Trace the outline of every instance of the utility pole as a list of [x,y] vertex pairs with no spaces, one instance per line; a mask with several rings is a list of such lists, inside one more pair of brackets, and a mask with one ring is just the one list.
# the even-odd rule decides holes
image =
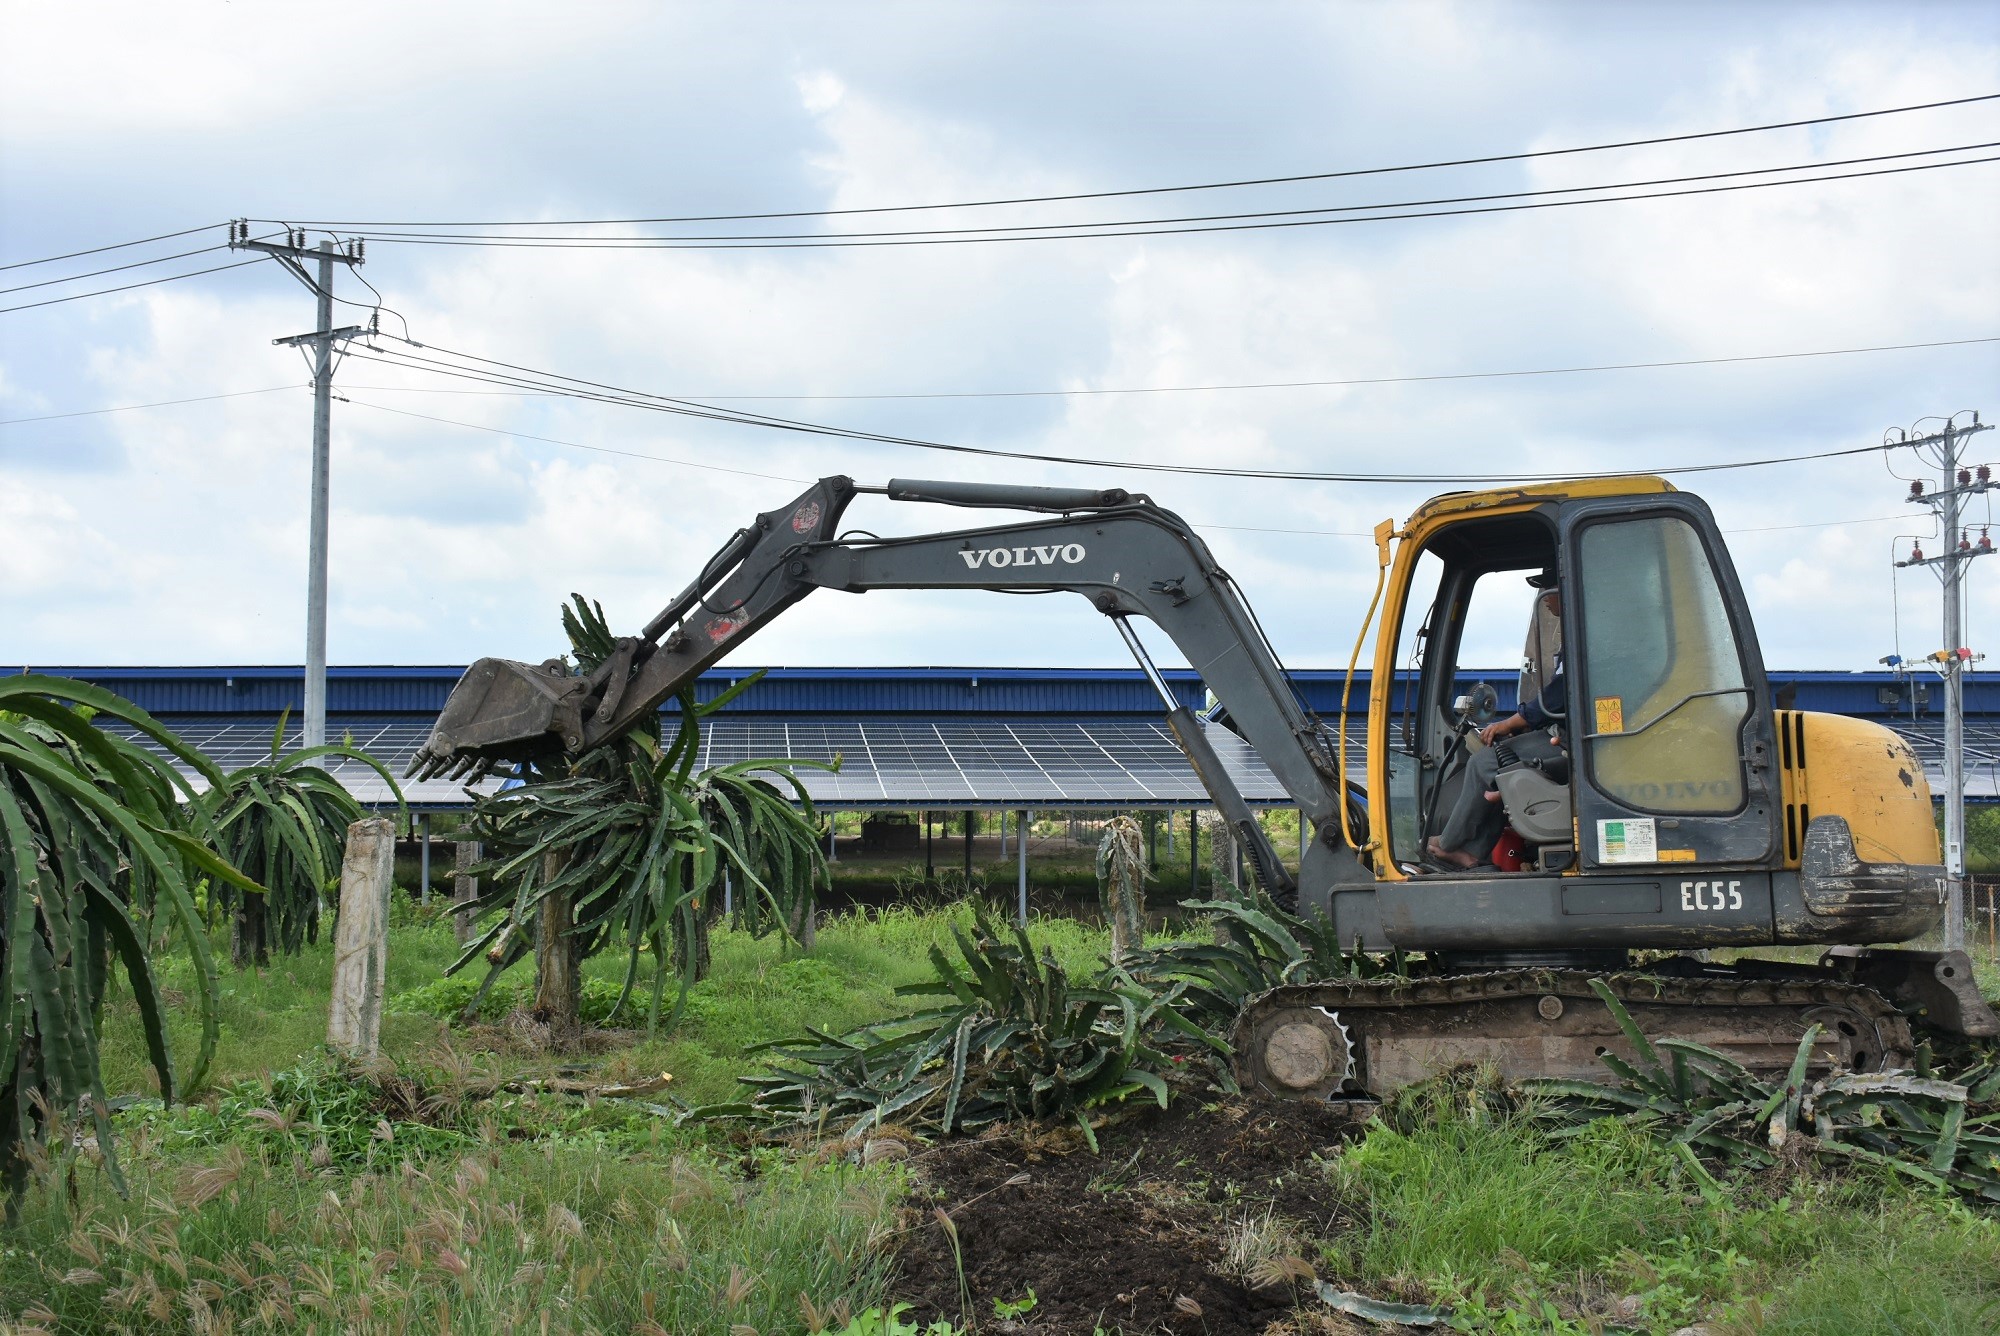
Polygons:
[[[307,348],[314,392],[306,649],[302,747],[323,746],[326,740],[326,650],[328,513],[330,482],[330,405],[335,343],[370,333],[372,329],[354,325],[337,329],[332,326],[333,266],[336,262],[356,267],[365,261],[364,242],[337,245],[329,237],[309,250],[304,230],[288,230],[284,244],[248,238],[248,222],[240,219],[231,225],[231,249],[262,251],[280,262],[316,295],[317,327],[312,332],[276,339],[273,344]],[[317,281],[305,270],[305,260],[317,261]]]
[[1977,657],[1965,644],[1962,591],[1965,563],[1995,551],[1985,527],[1975,544],[1963,519],[1963,501],[1995,489],[1990,466],[1981,464],[1975,469],[1960,465],[1962,442],[1992,427],[1973,413],[1969,427],[1957,427],[1955,416],[1946,420],[1943,430],[1919,437],[1897,428],[1885,438],[1885,445],[1913,447],[1940,467],[1941,486],[1929,492],[1922,480],[1912,480],[1908,500],[1930,508],[1938,518],[1944,551],[1929,557],[1914,543],[1909,559],[1896,562],[1897,567],[1930,566],[1942,585],[1944,647],[1926,657],[1943,680],[1945,703],[1944,763],[1946,772],[1945,845],[1947,911],[1943,943],[1945,951],[1965,949],[1965,804],[1963,726],[1964,707],[1963,677]]

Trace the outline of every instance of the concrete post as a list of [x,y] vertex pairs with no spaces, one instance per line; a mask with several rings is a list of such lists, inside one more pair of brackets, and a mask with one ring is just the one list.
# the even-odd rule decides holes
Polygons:
[[420,880],[419,903],[427,905],[431,883],[430,864],[431,845],[430,818],[428,812],[419,815],[420,845]]
[[395,830],[388,818],[369,818],[350,824],[342,868],[340,910],[335,932],[333,984],[327,1039],[330,1046],[356,1059],[371,1060],[378,1056],[386,961],[388,912],[393,873]]
[[[461,839],[455,844],[455,867],[453,901],[457,906],[468,906],[478,898],[478,878],[466,871],[480,860],[482,853],[480,843]],[[454,927],[458,942],[462,945],[468,942],[474,934],[473,915],[467,907],[454,910]]]

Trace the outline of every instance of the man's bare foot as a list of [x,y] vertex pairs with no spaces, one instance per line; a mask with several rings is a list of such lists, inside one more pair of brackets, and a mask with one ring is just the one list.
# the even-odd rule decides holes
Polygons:
[[1439,863],[1463,869],[1468,869],[1478,866],[1480,860],[1475,856],[1464,851],[1444,849],[1437,837],[1433,835],[1427,845],[1427,851],[1430,857]]

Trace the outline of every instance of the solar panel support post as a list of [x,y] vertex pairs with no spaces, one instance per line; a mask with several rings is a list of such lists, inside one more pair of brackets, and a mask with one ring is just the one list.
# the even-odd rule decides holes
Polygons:
[[431,881],[430,868],[431,841],[430,834],[430,817],[427,812],[419,815],[420,839],[420,874],[419,903],[427,905]]
[[1027,839],[1030,817],[1029,810],[1021,809],[1016,812],[1017,878],[1017,911],[1019,924],[1025,931],[1028,915],[1028,892]]
[[967,891],[971,890],[973,868],[974,812],[968,809],[964,814],[964,826],[963,849],[965,883]]
[[1189,812],[1190,829],[1189,852],[1189,895],[1194,896],[1200,895],[1199,880],[1199,832],[1198,809],[1191,808]]

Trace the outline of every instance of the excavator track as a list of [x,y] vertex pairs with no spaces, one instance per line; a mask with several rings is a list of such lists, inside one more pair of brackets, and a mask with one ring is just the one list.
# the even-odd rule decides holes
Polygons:
[[1231,1029],[1235,1078],[1244,1092],[1292,1100],[1378,1099],[1416,1081],[1461,1067],[1491,1067],[1508,1083],[1537,1076],[1608,1082],[1604,1053],[1634,1058],[1632,1046],[1590,983],[1601,978],[1649,1039],[1678,1038],[1713,1047],[1758,1072],[1787,1070],[1807,1029],[1821,1026],[1811,1067],[1867,1071],[1909,1066],[1915,1057],[1909,1021],[1885,997],[1866,986],[1822,980],[1683,978],[1554,969],[1513,969],[1472,974],[1334,981],[1282,986],[1248,1000]]

